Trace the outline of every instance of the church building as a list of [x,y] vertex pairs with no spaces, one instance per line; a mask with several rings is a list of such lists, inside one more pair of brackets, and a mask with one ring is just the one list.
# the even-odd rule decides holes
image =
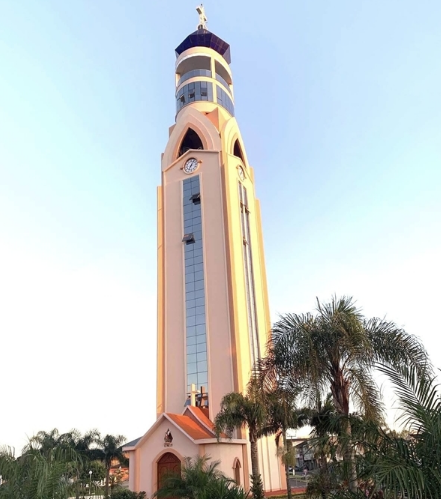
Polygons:
[[[157,394],[157,420],[144,436],[124,447],[130,459],[130,490],[146,492],[149,498],[160,485],[163,474],[168,470],[179,471],[184,458],[207,455],[220,462],[219,469],[246,489],[250,486],[251,463],[247,430],[237,430],[231,440],[224,436],[217,441],[212,422],[220,409],[221,398],[229,392],[245,392],[254,363],[264,354],[270,328],[270,320],[259,200],[255,198],[254,172],[248,162],[245,148],[234,113],[234,89],[229,45],[207,29],[204,9],[199,6],[199,27],[176,48],[176,122],[169,130],[169,139],[161,159],[161,185],[157,190],[158,256]],[[265,491],[286,490],[285,477],[273,438],[259,440],[259,464]]]

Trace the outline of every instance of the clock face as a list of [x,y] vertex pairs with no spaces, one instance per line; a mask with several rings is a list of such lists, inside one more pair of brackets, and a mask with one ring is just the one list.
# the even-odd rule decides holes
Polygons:
[[240,165],[238,168],[238,172],[239,178],[243,181],[245,178],[245,174],[243,169]]
[[186,174],[190,174],[194,172],[197,169],[198,165],[198,160],[194,158],[191,158],[187,160],[184,166],[183,170]]

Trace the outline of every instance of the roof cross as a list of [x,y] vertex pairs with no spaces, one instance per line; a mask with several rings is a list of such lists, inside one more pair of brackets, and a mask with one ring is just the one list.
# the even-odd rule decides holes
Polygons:
[[202,3],[201,5],[196,8],[197,11],[199,15],[199,19],[198,30],[208,29],[207,28],[206,23],[207,22],[207,18],[205,12],[205,10]]

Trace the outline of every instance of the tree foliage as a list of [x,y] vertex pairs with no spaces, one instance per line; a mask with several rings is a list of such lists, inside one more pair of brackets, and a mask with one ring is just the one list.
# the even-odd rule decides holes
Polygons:
[[407,431],[402,435],[379,428],[375,439],[367,445],[364,461],[364,475],[371,478],[373,489],[383,488],[396,494],[401,493],[417,499],[432,499],[440,497],[441,485],[441,395],[434,376],[431,372],[421,373],[413,366],[403,365],[398,368],[383,367],[382,371],[392,380],[398,396],[402,413],[401,418]]
[[108,435],[102,440],[98,431],[93,430],[82,435],[76,430],[61,434],[56,428],[48,432],[42,430],[29,439],[28,443],[23,450],[21,456],[15,457],[11,449],[5,448],[0,451],[0,471],[3,481],[0,491],[0,497],[22,499],[63,499],[72,495],[79,497],[81,488],[102,480],[109,473],[112,459],[119,458],[125,461],[121,448],[125,437]]
[[393,367],[404,363],[415,366],[418,372],[426,371],[428,365],[427,354],[418,339],[414,336],[397,327],[394,323],[375,318],[366,320],[351,297],[332,298],[331,302],[323,304],[317,299],[316,314],[285,314],[273,325],[271,341],[268,346],[267,363],[269,367],[277,365],[277,374],[290,378],[296,378],[303,384],[304,394],[307,395],[315,408],[318,395],[322,397],[331,391],[335,408],[341,414],[350,414],[350,402],[354,409],[365,417],[377,419],[383,408],[377,386],[373,378],[374,369],[384,365]]
[[120,488],[116,488],[112,493],[112,499],[145,499],[146,497],[146,493],[144,492],[134,492],[127,489]]
[[[361,497],[411,497],[415,499],[434,499],[440,497],[441,481],[441,396],[432,371],[420,372],[416,367],[404,365],[396,368],[384,367],[380,369],[392,381],[399,399],[401,411],[401,422],[405,425],[401,432],[393,431],[375,421],[370,421],[355,415],[349,415],[352,430],[351,442],[358,450],[356,457],[356,465],[359,482],[359,489],[350,495],[347,489],[345,463],[338,460],[331,461],[330,468],[323,468],[309,483],[308,492],[311,497],[327,497],[328,494],[334,498]],[[319,438],[313,439],[317,448],[326,444],[326,437],[340,447],[347,445],[348,435],[340,432],[342,415],[332,413],[331,417],[322,420]]]
[[215,430],[218,437],[225,431],[231,439],[234,429],[239,429],[243,427],[247,427],[250,444],[252,473],[253,493],[253,498],[258,499],[263,498],[263,490],[259,485],[261,481],[259,466],[257,443],[259,436],[259,431],[263,426],[266,416],[266,412],[264,404],[260,396],[260,392],[257,386],[251,382],[245,395],[233,392],[224,396],[221,402],[221,408],[215,419]]
[[248,495],[242,488],[237,486],[232,479],[225,477],[218,469],[219,462],[210,462],[208,455],[194,459],[186,458],[181,470],[181,474],[170,474],[164,478],[163,486],[155,493],[155,497],[162,498],[172,497],[190,499],[247,499]]
[[[261,403],[265,408],[265,416],[258,431],[258,436],[274,436],[278,453],[281,457],[284,465],[286,483],[289,484],[290,476],[289,467],[294,465],[292,442],[287,437],[288,430],[302,427],[307,422],[307,416],[304,410],[297,409],[297,401],[302,388],[299,385],[290,383],[285,379],[280,376],[273,378],[273,382],[269,383],[265,376],[265,371],[260,370],[260,361],[255,369],[254,374],[250,382],[259,392],[259,396]],[[292,498],[291,488],[287,486],[287,491],[288,499]],[[282,440],[283,447],[279,447]]]
[[351,444],[352,429],[349,416],[351,407],[366,419],[381,422],[383,406],[378,388],[373,377],[374,370],[383,367],[395,367],[404,363],[413,367],[419,373],[430,371],[427,355],[419,340],[414,336],[397,327],[394,323],[375,318],[366,319],[350,297],[334,298],[328,303],[322,303],[317,299],[316,314],[286,314],[273,326],[271,340],[268,345],[268,355],[262,364],[268,378],[288,380],[302,384],[304,397],[311,407],[317,407],[318,400],[330,390],[335,410],[340,416],[341,431],[346,434],[345,461],[347,465],[349,486],[353,493],[357,490],[357,482],[355,463],[356,448]]
[[0,453],[0,473],[2,477],[3,483],[0,487],[0,498],[11,499],[66,499],[71,489],[71,483],[69,477],[78,467],[80,461],[78,456],[73,449],[47,448],[42,452],[30,444],[21,457],[16,458],[12,450],[5,447]]
[[126,462],[126,458],[122,450],[122,447],[126,440],[125,436],[119,435],[105,435],[102,439],[98,433],[96,440],[97,447],[94,449],[93,456],[103,462],[106,470],[105,485],[105,490],[104,494],[106,498],[109,497],[110,469],[111,471],[112,462],[116,460],[120,463]]

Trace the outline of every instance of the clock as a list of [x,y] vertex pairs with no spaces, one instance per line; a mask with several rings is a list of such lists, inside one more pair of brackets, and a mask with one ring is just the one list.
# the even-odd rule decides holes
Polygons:
[[189,158],[185,163],[183,170],[186,174],[190,174],[194,172],[197,168],[199,163],[197,159],[193,158]]
[[243,168],[240,166],[238,166],[238,174],[241,181],[242,179],[242,182],[245,178],[245,174]]

